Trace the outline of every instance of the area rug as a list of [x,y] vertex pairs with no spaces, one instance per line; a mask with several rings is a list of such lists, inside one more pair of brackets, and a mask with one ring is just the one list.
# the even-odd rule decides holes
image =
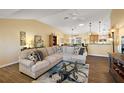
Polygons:
[[[78,69],[82,72],[77,74],[78,78],[77,80],[80,80],[82,82],[75,82],[67,79],[62,82],[63,83],[88,83],[89,67],[89,64],[84,64],[86,65],[81,66],[83,65],[78,65]],[[53,68],[41,76],[36,80],[33,80],[32,83],[56,83],[57,81],[56,80],[60,78],[58,75],[59,74],[55,75],[53,75],[55,76],[51,78],[50,76],[52,71],[56,70],[57,67],[53,67]],[[67,68],[70,69],[72,68]],[[61,65],[61,64],[60,63],[60,65]],[[72,76],[73,78],[73,75]],[[71,76],[70,75],[70,77],[71,77]]]

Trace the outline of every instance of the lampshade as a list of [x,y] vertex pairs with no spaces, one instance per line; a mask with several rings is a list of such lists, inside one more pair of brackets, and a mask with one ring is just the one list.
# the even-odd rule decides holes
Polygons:
[[115,29],[111,29],[111,32],[115,32]]
[[110,32],[115,32],[115,27],[113,25],[110,30]]

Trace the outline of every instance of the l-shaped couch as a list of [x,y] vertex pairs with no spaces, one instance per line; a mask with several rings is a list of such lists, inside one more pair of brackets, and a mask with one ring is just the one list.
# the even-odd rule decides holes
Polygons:
[[[86,60],[87,53],[86,50],[84,51],[83,55],[79,55],[79,51],[81,47],[77,47],[61,46],[62,47],[58,46],[55,46],[51,47],[43,48],[31,49],[27,49],[23,51],[21,51],[19,59],[19,71],[35,79],[36,79],[41,75],[57,64],[63,60],[68,61],[76,60],[80,60],[81,63],[85,64]],[[41,61],[37,61],[39,62],[35,63],[32,61],[27,59],[27,57],[32,51],[36,51],[34,50],[40,50],[43,54],[43,60]]]

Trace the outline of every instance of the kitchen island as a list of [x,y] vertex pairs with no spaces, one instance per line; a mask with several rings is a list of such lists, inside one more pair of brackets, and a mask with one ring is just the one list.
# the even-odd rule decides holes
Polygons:
[[95,44],[88,44],[88,55],[99,56],[108,57],[108,54],[106,53],[110,52],[111,54],[112,50],[112,44],[107,44],[109,43],[105,44],[101,44],[97,43]]

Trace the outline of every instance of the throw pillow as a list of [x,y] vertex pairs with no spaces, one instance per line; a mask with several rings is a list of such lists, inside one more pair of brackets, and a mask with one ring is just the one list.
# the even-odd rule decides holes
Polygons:
[[58,46],[57,49],[57,53],[62,53],[63,51],[62,46]]
[[34,51],[29,54],[27,59],[33,61],[35,64],[38,60],[38,59]]
[[37,50],[32,52],[28,55],[28,59],[34,62],[35,63],[39,62],[37,61],[42,61],[43,59],[43,53],[41,51]]
[[80,48],[79,55],[83,55],[83,54],[85,50],[85,48]]
[[43,54],[40,50],[36,50],[35,53],[38,59],[37,61],[42,61],[43,59]]
[[74,55],[78,55],[80,50],[80,47],[74,47],[73,55],[74,53]]

